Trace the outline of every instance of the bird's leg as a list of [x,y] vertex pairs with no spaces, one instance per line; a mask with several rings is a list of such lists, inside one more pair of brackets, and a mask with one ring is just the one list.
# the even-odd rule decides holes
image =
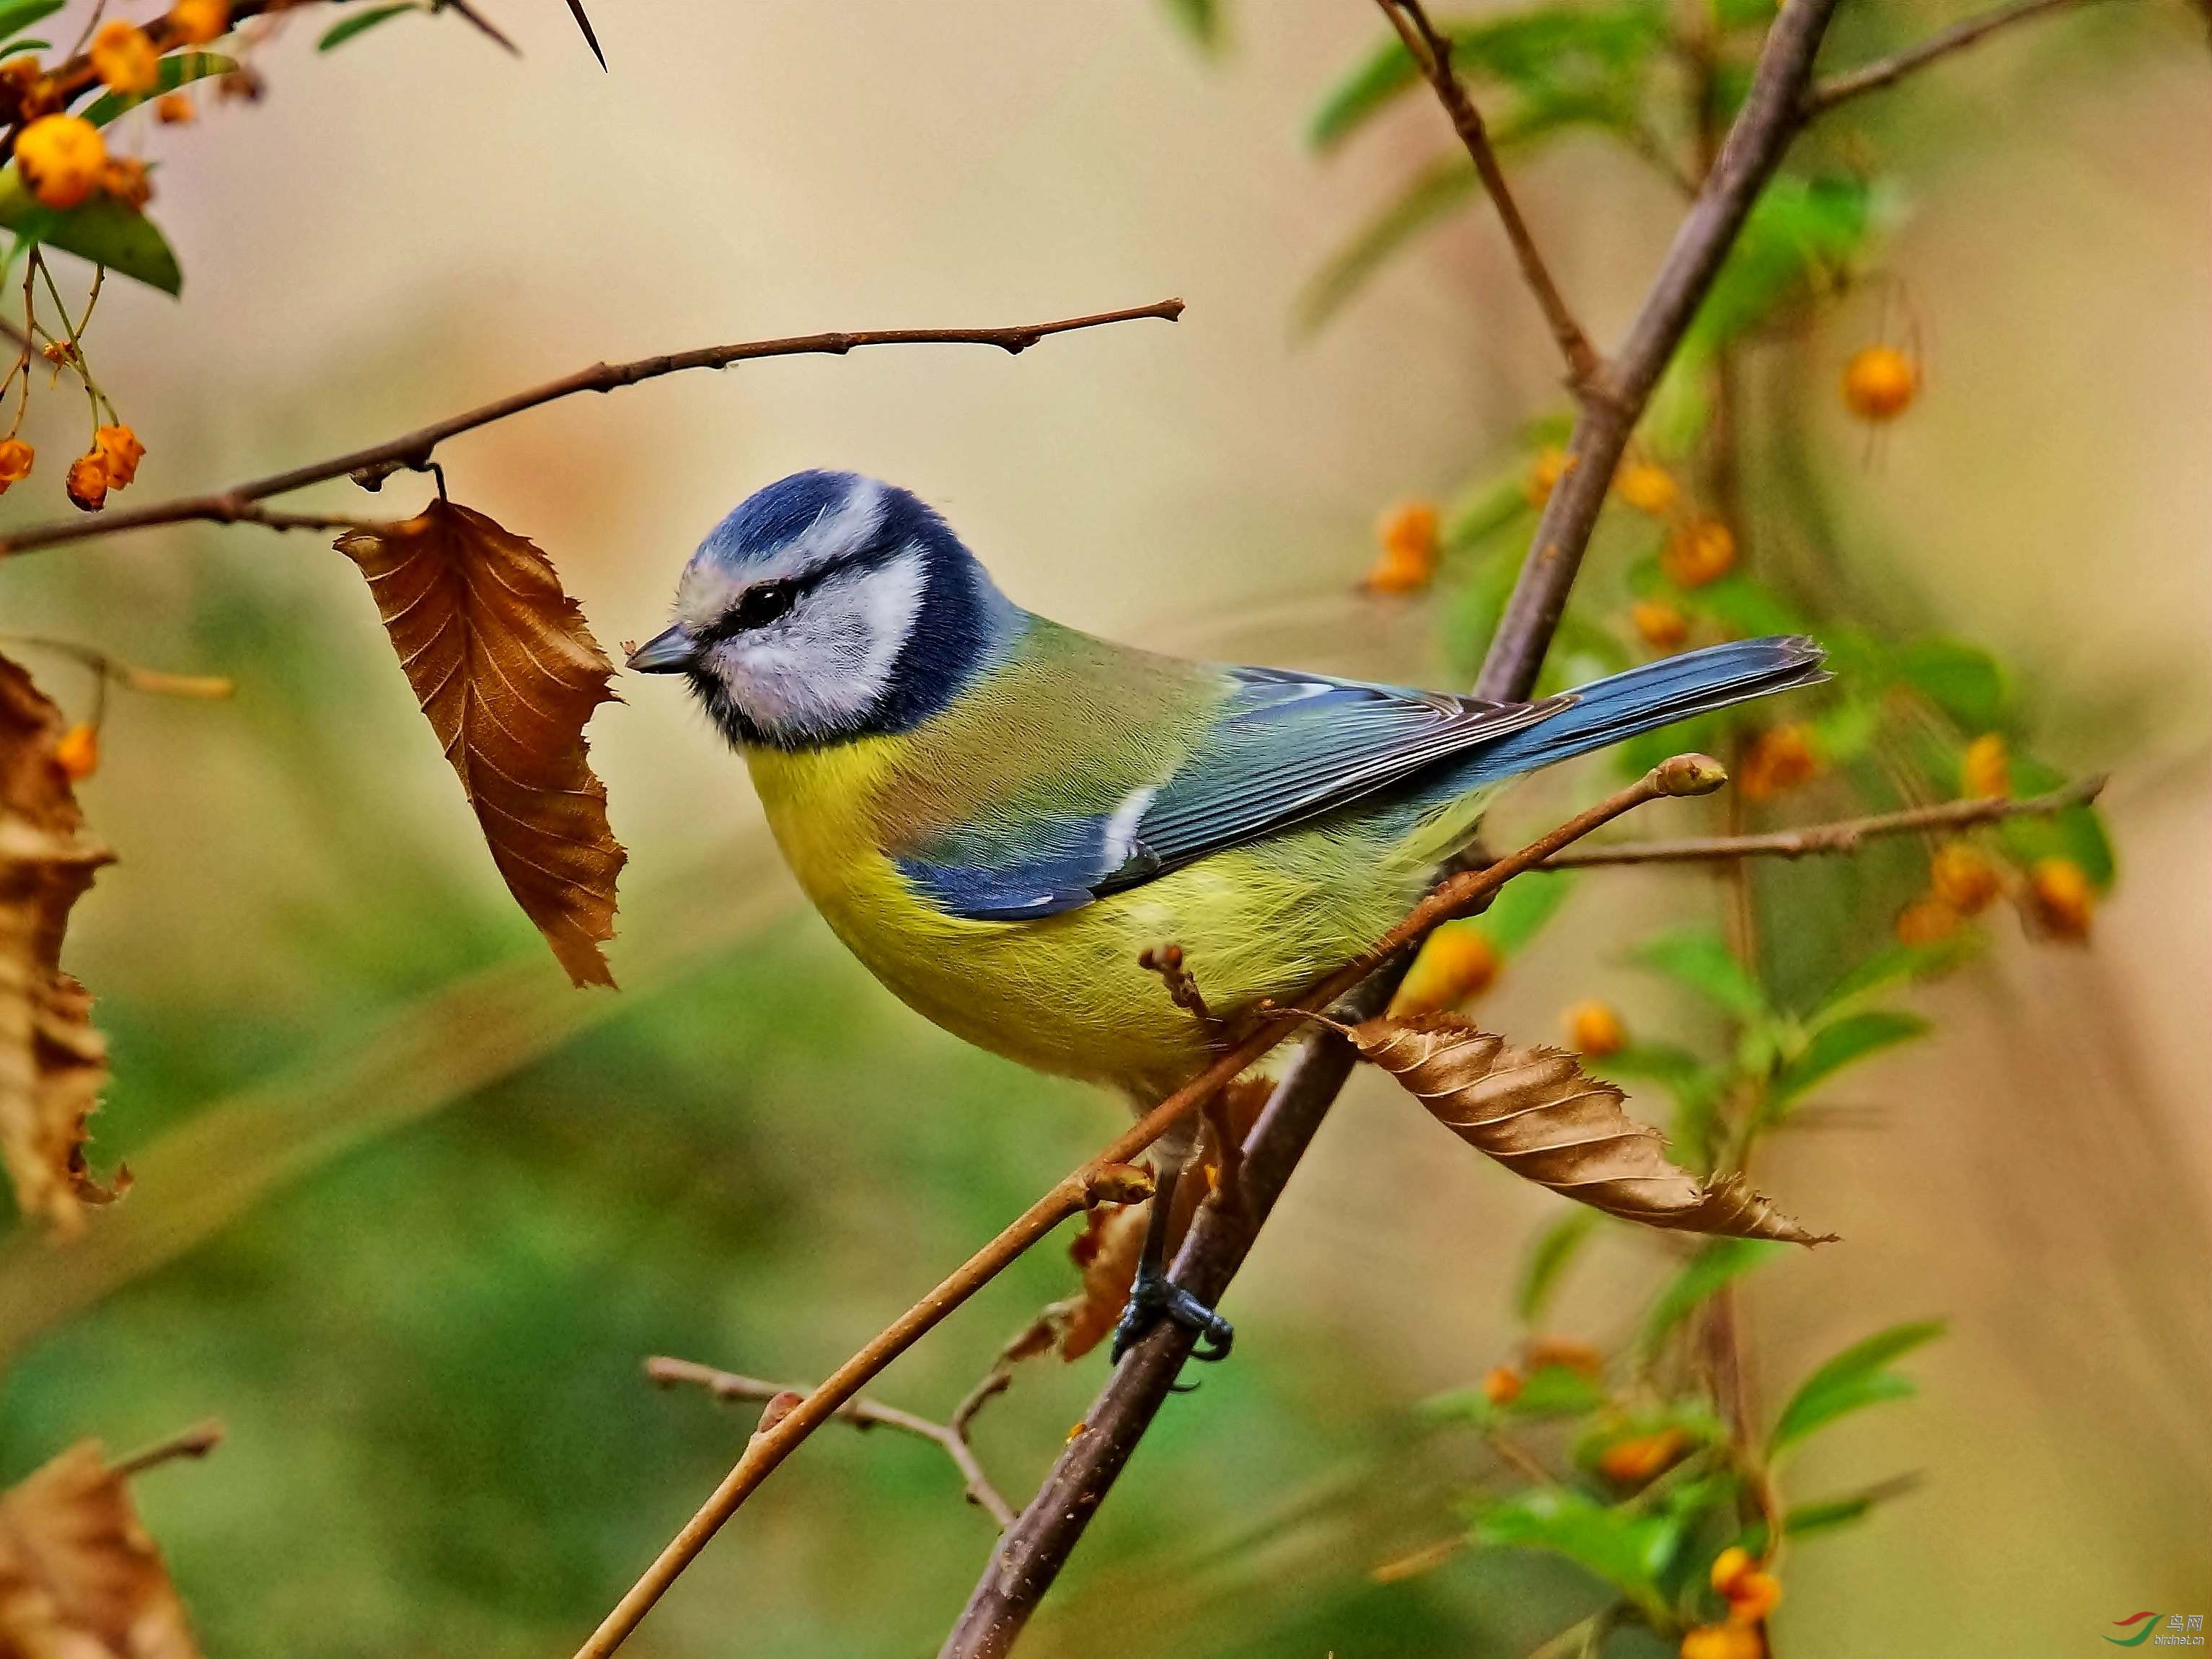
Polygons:
[[1190,1357],[1207,1363],[1227,1358],[1235,1336],[1231,1324],[1188,1291],[1172,1284],[1167,1277],[1165,1260],[1176,1184],[1193,1150],[1194,1130],[1186,1124],[1170,1131],[1154,1148],[1155,1185],[1146,1235],[1127,1305],[1115,1333],[1109,1355],[1115,1363],[1163,1317],[1197,1333],[1199,1340]]

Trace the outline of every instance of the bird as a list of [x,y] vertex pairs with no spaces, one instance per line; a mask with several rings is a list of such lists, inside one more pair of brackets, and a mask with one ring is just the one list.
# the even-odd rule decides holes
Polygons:
[[[628,654],[634,672],[684,676],[710,721],[745,762],[775,839],[804,892],[842,943],[896,998],[953,1035],[1036,1070],[1105,1085],[1148,1110],[1215,1057],[1225,1028],[1271,1004],[1285,1005],[1389,930],[1474,836],[1487,803],[1510,779],[1688,716],[1825,678],[1820,647],[1798,636],[1739,640],[1680,653],[1535,702],[1496,702],[1280,669],[1193,661],[1109,641],[1016,605],[943,518],[911,492],[854,472],[807,470],[762,487],[715,525],[682,568],[669,627]],[[1195,1133],[1185,1126],[1154,1143],[1152,1218],[1114,1354],[1164,1316],[1197,1331],[1194,1358],[1220,1358],[1234,1338],[1228,1321],[1166,1279],[1164,1217]],[[1180,947],[1205,1009],[1182,1006],[1140,957],[1167,943]]]

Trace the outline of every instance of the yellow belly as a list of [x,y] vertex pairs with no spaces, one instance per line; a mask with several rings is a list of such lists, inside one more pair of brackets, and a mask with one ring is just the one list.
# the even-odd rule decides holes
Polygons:
[[1153,1098],[1182,1082],[1209,1058],[1205,1027],[1170,1000],[1159,977],[1137,965],[1141,950],[1164,943],[1180,944],[1201,991],[1217,1013],[1236,1015],[1265,996],[1285,1001],[1376,939],[1402,915],[1425,883],[1441,825],[1401,844],[1378,847],[1341,828],[1304,830],[1214,854],[1140,885],[1054,917],[1011,923],[950,916],[915,895],[877,844],[867,809],[869,775],[887,761],[865,741],[825,755],[755,750],[748,757],[775,834],[803,888],[839,938],[889,989],[924,1017],[966,1040],[1039,1070],[1091,1080]]

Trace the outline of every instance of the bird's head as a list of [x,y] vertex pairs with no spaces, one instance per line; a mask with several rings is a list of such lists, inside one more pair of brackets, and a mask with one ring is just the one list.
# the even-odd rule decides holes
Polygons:
[[996,590],[977,562],[938,515],[909,492],[853,473],[805,471],[765,487],[740,504],[710,532],[684,568],[669,628],[630,654],[627,665],[641,672],[685,673],[696,694],[732,743],[799,749],[904,730],[945,706],[1012,634],[1021,615]]

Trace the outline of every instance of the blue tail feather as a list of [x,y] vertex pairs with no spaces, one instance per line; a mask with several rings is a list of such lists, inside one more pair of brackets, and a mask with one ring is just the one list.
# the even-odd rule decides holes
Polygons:
[[1576,689],[1573,702],[1559,713],[1483,749],[1454,780],[1461,788],[1498,781],[1723,707],[1826,679],[1821,647],[1804,636],[1774,636],[1722,644],[1660,659]]

